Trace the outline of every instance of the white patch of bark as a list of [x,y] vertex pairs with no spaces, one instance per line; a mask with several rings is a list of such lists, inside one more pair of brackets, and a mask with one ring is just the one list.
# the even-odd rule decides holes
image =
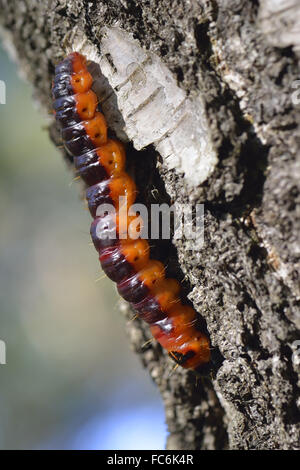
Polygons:
[[[128,33],[116,27],[104,27],[101,45],[101,56],[97,53],[96,49],[84,40],[77,38],[73,44],[73,49],[85,54],[88,58],[100,66],[101,71],[95,85],[96,91],[103,102],[103,110],[111,127],[116,131],[118,136],[123,137],[122,132],[131,140],[138,151],[152,143],[161,155],[166,166],[185,176],[187,184],[194,187],[204,182],[213,171],[217,162],[217,156],[212,144],[209,128],[201,95],[192,99],[188,98],[186,94],[178,85],[172,74],[158,56],[143,49],[138,42]],[[117,110],[113,102],[113,94],[117,99]],[[108,90],[107,81],[110,87]]]
[[267,36],[270,44],[276,47],[285,47],[293,45],[294,46],[294,50],[300,53],[300,4],[299,0],[260,0],[259,19],[260,28]]

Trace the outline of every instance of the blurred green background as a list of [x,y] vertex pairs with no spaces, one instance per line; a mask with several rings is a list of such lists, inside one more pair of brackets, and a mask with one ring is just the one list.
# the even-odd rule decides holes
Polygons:
[[18,77],[16,66],[11,61],[4,50],[0,48],[0,79],[6,83],[6,104],[0,104],[0,143],[1,149],[0,174],[0,340],[5,341],[7,350],[7,365],[0,365],[0,448],[8,449],[164,449],[166,434],[162,403],[158,392],[137,358],[130,350],[125,333],[124,320],[117,308],[118,297],[112,282],[107,279],[95,282],[101,275],[97,254],[90,244],[89,230],[91,219],[80,198],[78,183],[71,184],[72,174],[66,167],[61,155],[50,142],[45,126],[48,120],[37,110],[32,97],[32,88]]

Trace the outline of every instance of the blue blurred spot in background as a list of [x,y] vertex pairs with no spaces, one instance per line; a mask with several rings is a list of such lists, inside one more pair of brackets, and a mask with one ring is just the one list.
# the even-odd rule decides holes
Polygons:
[[[152,405],[136,406],[122,410],[112,410],[104,416],[96,416],[83,425],[74,438],[71,445],[72,449],[95,450],[111,449],[116,450],[130,450],[135,449],[139,450],[164,449],[163,445],[165,437],[165,426],[161,421],[161,410],[154,404]],[[152,426],[154,419],[156,422],[156,427]]]

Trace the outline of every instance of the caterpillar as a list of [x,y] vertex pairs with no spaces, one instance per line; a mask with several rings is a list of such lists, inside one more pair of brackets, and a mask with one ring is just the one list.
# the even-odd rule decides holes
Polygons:
[[[93,220],[90,232],[103,270],[110,279],[116,283],[119,294],[130,303],[137,315],[149,324],[152,335],[168,353],[171,358],[182,367],[199,371],[206,368],[211,359],[210,344],[207,335],[198,329],[196,312],[190,305],[184,305],[181,300],[181,286],[177,280],[166,277],[164,265],[160,261],[150,258],[149,242],[141,237],[137,238],[127,233],[125,238],[121,227],[125,221],[127,227],[130,221],[139,226],[138,216],[129,216],[128,209],[135,201],[137,191],[135,183],[126,171],[126,156],[123,144],[117,140],[109,138],[106,120],[98,104],[98,98],[92,89],[93,79],[88,70],[86,58],[77,52],[72,52],[55,67],[55,75],[52,87],[53,105],[56,120],[60,128],[65,149],[73,158],[75,169],[87,186],[86,197]],[[100,216],[98,210],[105,204],[111,204],[115,210],[115,215],[105,210]],[[120,196],[126,200],[126,207],[120,203]]]

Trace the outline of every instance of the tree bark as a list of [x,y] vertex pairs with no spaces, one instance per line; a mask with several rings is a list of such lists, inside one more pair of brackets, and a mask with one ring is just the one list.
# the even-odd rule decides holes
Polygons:
[[[129,152],[133,162],[144,162],[136,166],[136,178],[142,189],[140,198],[147,204],[169,200],[184,203],[191,201],[205,204],[205,237],[203,247],[195,252],[189,239],[172,240],[177,250],[168,252],[170,269],[185,280],[190,299],[206,322],[217,360],[211,378],[197,381],[193,372],[178,368],[173,373],[171,361],[155,342],[141,347],[150,337],[147,327],[137,320],[128,326],[130,341],[160,389],[165,405],[169,432],[168,449],[299,449],[299,433],[300,312],[300,286],[299,277],[300,255],[300,190],[299,131],[300,101],[297,96],[297,83],[299,79],[300,7],[297,0],[275,1],[239,0],[113,0],[107,1],[69,0],[0,0],[2,35],[9,48],[14,50],[21,70],[34,86],[35,96],[46,109],[51,110],[51,84],[55,64],[65,56],[74,43],[82,43],[107,71],[105,89],[110,91],[108,102],[116,114],[108,119],[117,134],[134,142]],[[139,72],[139,85],[141,90],[153,75],[157,81],[154,98],[141,107],[133,102],[135,116],[145,113],[136,123],[126,108],[128,101],[124,103],[124,84],[115,82],[119,78],[115,58],[121,52],[125,61],[129,52],[138,56],[133,63]],[[179,134],[178,143],[169,128],[159,140],[150,133],[156,126],[154,116],[162,114],[173,103],[175,94],[179,96],[184,119],[193,116],[202,120],[208,167],[199,170],[205,157],[175,115],[174,128]],[[180,159],[176,153],[181,143],[195,155],[189,162],[189,154]],[[168,96],[166,82],[174,83],[174,91]],[[51,125],[51,136],[57,143],[58,135]],[[170,162],[166,145],[173,145]],[[131,79],[131,91],[136,86]]]

